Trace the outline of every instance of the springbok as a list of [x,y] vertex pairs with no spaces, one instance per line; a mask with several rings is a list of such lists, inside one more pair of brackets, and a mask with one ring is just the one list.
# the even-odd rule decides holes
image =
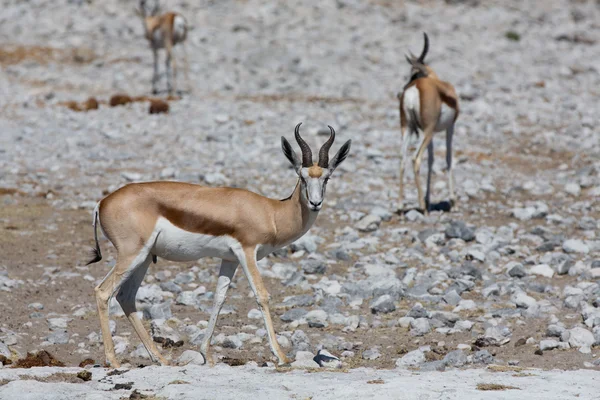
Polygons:
[[[164,48],[166,51],[166,64],[167,86],[170,95],[175,91],[175,83],[177,76],[176,60],[173,56],[173,47],[178,44],[184,42],[187,36],[187,23],[184,17],[180,13],[169,12],[159,15],[160,8],[158,0],[140,0],[140,6],[135,11],[142,19],[145,32],[145,36],[148,41],[153,52],[154,71],[152,80],[153,94],[158,94],[157,84],[159,80],[158,59],[158,50]],[[188,67],[187,54],[184,48],[186,81],[188,81]],[[171,70],[171,61],[173,65]]]
[[[450,204],[453,205],[455,201],[454,185],[452,171],[452,140],[455,122],[459,114],[458,97],[453,86],[449,83],[439,79],[437,75],[425,62],[429,46],[428,36],[424,32],[424,46],[421,54],[418,58],[411,54],[405,57],[411,66],[410,80],[404,88],[403,92],[398,94],[400,104],[399,108],[400,114],[402,143],[400,159],[400,180],[398,209],[403,210],[404,188],[403,180],[405,160],[409,145],[411,133],[419,137],[419,130],[423,133],[420,143],[412,158],[419,203],[419,207],[426,213],[430,210],[430,192],[432,168],[434,158],[433,133],[446,130],[446,156],[448,180],[450,196]],[[426,196],[423,197],[419,176],[421,161],[425,148],[428,148],[428,168]]]
[[293,242],[305,234],[313,224],[322,206],[327,183],[334,171],[348,156],[351,144],[349,139],[329,162],[329,151],[335,139],[335,130],[329,125],[330,137],[320,149],[318,163],[313,164],[311,149],[299,134],[300,124],[295,127],[295,137],[302,152],[301,161],[285,137],[281,138],[283,153],[292,165],[298,177],[294,192],[286,199],[274,200],[246,190],[234,188],[214,188],[179,182],[153,182],[128,184],[99,201],[93,213],[93,221],[95,244],[94,257],[88,264],[99,262],[102,258],[98,241],[97,224],[118,251],[116,264],[96,288],[95,292],[107,362],[114,367],[119,367],[109,326],[108,306],[110,299],[114,295],[152,359],[163,364],[167,364],[143,326],[136,312],[135,300],[136,294],[151,262],[159,257],[172,261],[192,261],[205,257],[216,257],[222,259],[214,300],[214,305],[200,349],[205,361],[209,359],[209,345],[227,291],[238,265],[242,267],[262,313],[272,351],[281,365],[290,362],[278,344],[268,306],[269,295],[257,268],[257,261],[274,251]]

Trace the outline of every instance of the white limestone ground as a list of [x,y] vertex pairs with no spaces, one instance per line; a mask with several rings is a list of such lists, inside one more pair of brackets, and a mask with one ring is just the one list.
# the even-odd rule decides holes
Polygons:
[[[476,369],[421,373],[405,370],[378,370],[363,368],[355,369],[348,372],[323,372],[315,373],[299,370],[279,372],[272,368],[260,368],[251,365],[236,367],[220,364],[212,368],[192,365],[184,367],[161,367],[155,366],[131,370],[119,375],[107,376],[108,369],[92,368],[92,380],[85,383],[47,383],[38,381],[57,373],[76,374],[81,368],[67,368],[49,367],[26,369],[0,369],[0,381],[11,380],[0,388],[0,399],[41,400],[99,399],[116,400],[129,397],[136,390],[150,398],[183,400],[216,399],[314,399],[390,399],[394,398],[427,400],[432,399],[545,399],[597,399],[600,380],[600,372],[588,370],[572,371],[543,371],[534,369],[515,372],[494,372],[489,369]],[[494,391],[482,391],[477,388],[478,384],[497,384],[519,388]],[[115,390],[115,384],[131,383],[133,388]]]

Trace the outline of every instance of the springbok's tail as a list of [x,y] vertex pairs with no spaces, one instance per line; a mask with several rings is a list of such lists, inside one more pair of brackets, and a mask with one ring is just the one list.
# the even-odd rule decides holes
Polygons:
[[93,226],[94,230],[95,248],[92,249],[92,254],[93,258],[85,264],[88,265],[98,262],[102,259],[102,256],[98,240],[97,227],[99,212],[99,207],[100,203],[98,203],[95,208],[93,212]]

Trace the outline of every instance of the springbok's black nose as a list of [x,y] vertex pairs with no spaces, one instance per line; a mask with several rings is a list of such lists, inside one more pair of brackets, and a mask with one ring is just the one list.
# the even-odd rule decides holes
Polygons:
[[320,207],[322,205],[322,201],[318,202],[316,202],[310,201],[310,203],[312,206],[316,208],[316,207]]

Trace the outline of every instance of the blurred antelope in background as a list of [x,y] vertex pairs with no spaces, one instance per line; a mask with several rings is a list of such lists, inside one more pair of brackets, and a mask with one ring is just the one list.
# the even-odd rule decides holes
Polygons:
[[168,362],[160,353],[136,313],[136,294],[151,262],[159,257],[172,261],[193,261],[205,257],[216,257],[222,259],[211,316],[200,349],[206,361],[213,332],[228,289],[239,264],[247,278],[263,316],[271,349],[282,365],[289,362],[278,344],[268,305],[269,296],[257,266],[258,260],[302,237],[314,223],[323,203],[327,183],[334,171],[348,156],[351,143],[349,139],[330,161],[329,152],[335,138],[335,130],[330,126],[330,137],[320,150],[318,163],[313,163],[311,149],[299,134],[299,123],[295,129],[295,136],[303,154],[300,160],[285,137],[281,138],[283,153],[292,165],[298,177],[293,193],[287,199],[279,200],[271,199],[246,190],[234,188],[215,188],[179,182],[151,182],[130,184],[119,189],[101,200],[94,210],[93,221],[95,242],[94,257],[88,264],[100,261],[102,257],[98,241],[97,224],[117,250],[117,262],[95,290],[106,359],[113,368],[119,367],[109,326],[109,300],[115,296],[153,361]]
[[[157,85],[159,80],[158,59],[158,50],[164,48],[166,51],[166,63],[167,89],[170,95],[176,91],[175,84],[177,73],[176,61],[173,55],[173,47],[185,41],[188,29],[186,20],[180,13],[168,12],[159,15],[160,9],[158,0],[140,0],[139,7],[135,12],[142,18],[146,39],[149,41],[153,54],[154,69],[152,81],[152,91],[154,95],[158,93]],[[187,54],[184,48],[186,82],[189,84],[188,73],[189,64],[188,66]]]
[[[418,58],[411,54],[405,57],[411,66],[410,80],[404,88],[403,93],[398,93],[402,142],[400,158],[400,180],[398,209],[403,210],[404,186],[403,182],[405,160],[409,145],[410,133],[419,137],[422,132],[419,144],[412,159],[419,204],[420,209],[427,213],[430,207],[430,192],[432,169],[434,158],[433,133],[446,130],[446,156],[450,204],[453,205],[455,201],[454,185],[452,171],[452,139],[454,131],[454,125],[459,113],[458,97],[453,86],[449,83],[439,79],[437,75],[424,61],[429,48],[429,38],[424,32],[424,46],[421,54]],[[423,195],[419,177],[420,166],[425,148],[428,148],[428,169],[426,195]]]

